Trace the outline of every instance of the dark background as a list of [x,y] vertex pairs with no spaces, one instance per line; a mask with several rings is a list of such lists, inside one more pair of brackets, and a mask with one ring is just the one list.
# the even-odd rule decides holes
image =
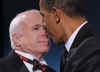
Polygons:
[[[0,20],[1,18],[0,29],[0,56],[1,58],[7,55],[10,50],[11,50],[9,36],[9,26],[10,22],[16,15],[17,14],[28,9],[39,9],[38,2],[40,1],[36,0],[2,0],[1,3],[1,13]],[[95,33],[99,34],[100,32],[99,33],[100,29],[100,1],[98,0],[86,0],[85,7],[86,7],[85,9],[85,13],[89,22],[91,23],[92,27],[95,32]],[[51,66],[57,70],[57,72],[59,71],[59,67],[61,52],[62,49],[61,49],[63,45],[62,45],[58,47],[54,46],[56,45],[52,43],[51,49],[50,51],[45,58],[50,66]]]

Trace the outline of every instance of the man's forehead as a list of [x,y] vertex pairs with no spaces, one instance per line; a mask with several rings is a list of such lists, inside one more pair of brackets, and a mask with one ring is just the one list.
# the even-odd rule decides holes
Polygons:
[[39,27],[43,26],[43,27],[47,25],[44,23],[36,23],[38,24],[33,24],[34,27]]
[[[32,15],[28,14],[30,15],[22,14],[17,17],[18,21],[23,22],[26,24],[29,23],[28,25],[31,24],[29,25],[36,26],[43,26],[45,23],[45,19],[43,14],[41,13],[37,13],[36,15]],[[39,14],[40,14],[40,15],[39,16]]]

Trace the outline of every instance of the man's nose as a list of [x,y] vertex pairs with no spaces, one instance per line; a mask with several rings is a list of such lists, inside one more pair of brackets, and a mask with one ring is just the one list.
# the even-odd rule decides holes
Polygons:
[[46,28],[42,27],[41,32],[42,35],[47,36],[48,33],[47,32]]

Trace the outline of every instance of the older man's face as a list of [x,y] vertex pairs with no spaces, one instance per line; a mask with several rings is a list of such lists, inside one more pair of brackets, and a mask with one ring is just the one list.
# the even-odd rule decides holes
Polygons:
[[38,13],[34,14],[29,14],[29,16],[25,18],[27,19],[23,20],[26,21],[24,23],[26,24],[23,24],[23,30],[24,34],[22,38],[23,41],[22,44],[21,44],[24,49],[24,51],[29,52],[33,53],[31,54],[35,53],[36,54],[48,52],[49,47],[48,44],[48,39],[47,34],[45,30],[43,25],[45,25],[45,23],[43,21],[43,17]]

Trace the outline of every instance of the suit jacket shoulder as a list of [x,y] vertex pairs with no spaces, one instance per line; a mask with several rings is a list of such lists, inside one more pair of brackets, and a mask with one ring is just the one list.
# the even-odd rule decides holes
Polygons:
[[[19,57],[20,56],[16,56],[18,55],[13,51],[11,51],[9,55],[6,57],[2,59],[0,59],[0,72],[23,72],[23,70],[26,70],[24,72],[28,72],[28,71],[23,62]],[[25,69],[23,69],[23,68],[24,68]]]
[[91,29],[90,30],[88,26],[87,25],[89,24],[86,24],[86,25],[82,27],[75,39],[71,47],[71,49],[69,53],[67,58],[67,62],[65,66],[65,70],[63,71],[67,72],[65,71],[72,72],[100,72],[99,68],[100,70],[100,45],[98,41],[99,41],[95,34],[96,33],[93,33]]

